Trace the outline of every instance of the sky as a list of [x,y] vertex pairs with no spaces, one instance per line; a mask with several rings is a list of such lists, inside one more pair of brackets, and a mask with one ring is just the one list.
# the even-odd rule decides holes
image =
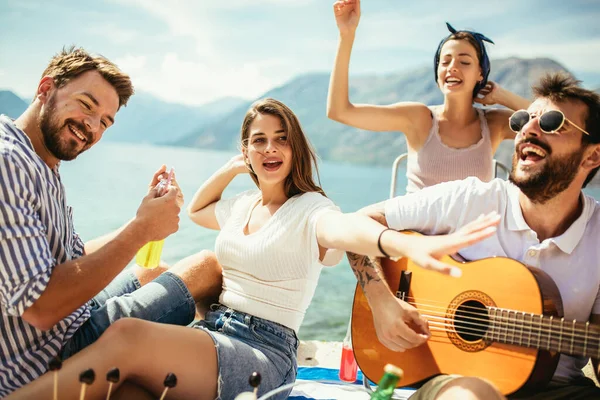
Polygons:
[[[333,14],[331,0],[67,0],[0,0],[0,89],[8,89],[25,98],[31,98],[42,73],[50,58],[64,46],[76,45],[109,58],[131,76],[136,90],[146,92],[167,101],[191,105],[200,105],[227,96],[253,99],[301,74],[315,72],[331,72],[338,40],[338,33]],[[363,0],[361,17],[350,65],[351,75],[382,74],[431,65],[438,42],[448,34],[444,22],[449,21],[455,28],[480,31],[497,43],[488,47],[491,58],[516,57],[549,57],[559,62],[592,89],[600,88],[600,0],[455,0],[451,1]]]

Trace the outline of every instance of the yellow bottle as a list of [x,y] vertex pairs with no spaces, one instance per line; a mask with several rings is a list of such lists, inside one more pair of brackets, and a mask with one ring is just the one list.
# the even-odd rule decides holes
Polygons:
[[137,253],[135,259],[136,264],[142,267],[151,269],[156,268],[159,264],[161,256],[164,243],[164,239],[157,241],[152,241],[145,244]]
[[[157,241],[152,241],[145,244],[136,254],[135,260],[136,264],[142,267],[150,269],[155,268],[159,265],[160,260],[164,243],[164,239]],[[170,186],[174,171],[172,167],[167,178],[160,181],[157,186],[158,190],[158,197],[164,195]]]

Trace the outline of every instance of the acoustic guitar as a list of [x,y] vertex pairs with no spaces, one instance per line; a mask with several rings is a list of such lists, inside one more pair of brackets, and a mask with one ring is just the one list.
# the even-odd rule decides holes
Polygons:
[[395,262],[385,258],[382,265],[387,283],[396,296],[414,306],[428,321],[432,336],[424,345],[402,352],[393,352],[378,341],[370,307],[359,284],[356,288],[352,312],[352,341],[356,360],[364,375],[372,381],[378,382],[382,376],[385,364],[392,363],[404,370],[404,376],[399,385],[413,387],[438,374],[457,374],[488,379],[496,385],[503,394],[535,391],[545,386],[553,376],[561,353],[577,356],[600,358],[600,326],[563,319],[562,301],[558,289],[552,279],[540,269],[529,267],[512,259],[497,257],[463,263],[446,256],[442,261],[460,267],[463,273],[461,278],[454,278],[421,268],[408,259],[403,258]]

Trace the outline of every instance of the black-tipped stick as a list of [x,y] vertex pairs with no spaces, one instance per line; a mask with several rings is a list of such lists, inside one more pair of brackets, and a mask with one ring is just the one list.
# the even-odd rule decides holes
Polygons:
[[55,357],[49,361],[49,370],[53,372],[54,383],[53,390],[53,400],[58,400],[58,372],[61,368],[62,367],[62,363],[61,359],[57,356]]
[[164,384],[165,388],[160,398],[160,400],[164,400],[164,399],[169,388],[173,388],[176,386],[177,382],[177,378],[175,374],[171,373],[169,373],[166,377],[164,381]]
[[79,377],[79,380],[82,384],[80,394],[80,400],[84,400],[87,385],[92,385],[95,379],[95,373],[93,369],[89,369],[82,372]]
[[256,372],[254,372],[250,375],[249,379],[249,383],[254,389],[254,393],[256,396],[258,391],[258,387],[260,384],[262,379],[260,373]]
[[107,374],[106,378],[109,383],[109,386],[106,398],[106,400],[109,400],[111,395],[112,387],[114,383],[118,383],[120,379],[120,372],[118,368],[114,368],[110,370],[109,370]]

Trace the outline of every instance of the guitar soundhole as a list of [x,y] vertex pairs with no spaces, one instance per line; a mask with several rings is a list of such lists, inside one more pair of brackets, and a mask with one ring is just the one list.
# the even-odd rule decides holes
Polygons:
[[452,344],[464,351],[471,352],[475,352],[482,351],[492,343],[484,339],[486,333],[490,325],[490,321],[488,313],[489,307],[496,307],[495,303],[487,294],[480,291],[469,291],[461,293],[452,300],[449,305],[446,312],[446,318],[452,321],[452,328],[446,333]]
[[463,303],[457,307],[454,317],[454,328],[458,336],[463,340],[469,342],[474,342],[482,339],[486,332],[489,326],[489,318],[486,307],[478,301],[471,300]]

